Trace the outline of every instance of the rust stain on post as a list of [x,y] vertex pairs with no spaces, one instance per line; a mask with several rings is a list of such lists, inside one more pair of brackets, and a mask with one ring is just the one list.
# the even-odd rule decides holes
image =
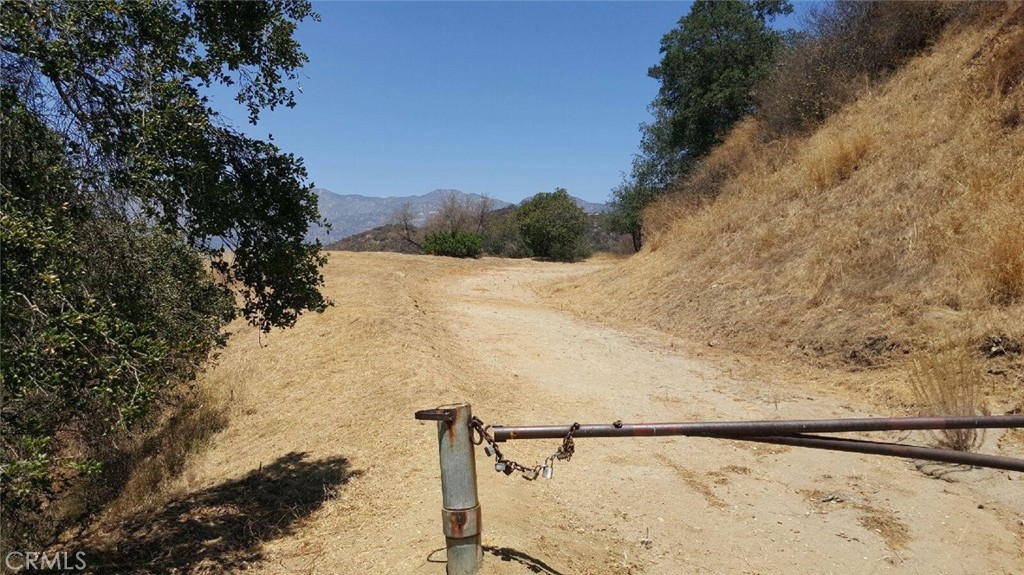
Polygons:
[[442,515],[444,530],[446,537],[458,539],[476,536],[480,534],[481,530],[481,512],[479,504],[476,508],[465,510],[456,510],[442,509]]

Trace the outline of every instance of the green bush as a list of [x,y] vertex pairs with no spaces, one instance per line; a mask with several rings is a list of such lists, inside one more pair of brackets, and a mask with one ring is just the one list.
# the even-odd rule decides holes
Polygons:
[[425,254],[463,258],[478,258],[482,253],[482,238],[477,234],[455,230],[429,233],[423,240],[423,250]]
[[516,212],[516,220],[521,234],[527,246],[538,258],[549,258],[558,261],[578,261],[590,256],[591,251],[584,237],[588,226],[586,214],[572,199],[564,188],[558,188],[552,193],[541,193],[523,202]]
[[4,523],[3,546],[45,544],[64,521],[62,499],[87,482],[104,485],[113,493],[118,487],[105,464],[121,458],[125,435],[135,431],[169,389],[195,375],[211,348],[225,341],[220,328],[234,315],[231,293],[214,285],[204,262],[178,234],[165,232],[115,213],[104,212],[77,191],[62,140],[14,100],[5,96],[0,113],[0,130],[4,135],[0,156],[0,383],[3,397],[0,425],[0,485]]
[[493,213],[482,234],[484,252],[495,257],[518,258],[529,258],[533,255],[523,239],[516,222],[515,207],[509,207]]

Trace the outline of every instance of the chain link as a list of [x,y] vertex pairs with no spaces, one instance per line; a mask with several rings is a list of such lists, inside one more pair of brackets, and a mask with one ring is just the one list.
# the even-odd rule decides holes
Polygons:
[[578,422],[573,424],[558,449],[541,464],[530,467],[525,466],[504,456],[490,432],[491,426],[485,424],[478,417],[473,416],[469,424],[472,430],[471,436],[473,444],[478,445],[486,443],[485,448],[486,455],[495,457],[495,470],[508,475],[519,471],[526,480],[535,480],[539,475],[549,480],[553,474],[553,464],[555,460],[569,461],[573,455],[575,450],[573,435],[579,428]]

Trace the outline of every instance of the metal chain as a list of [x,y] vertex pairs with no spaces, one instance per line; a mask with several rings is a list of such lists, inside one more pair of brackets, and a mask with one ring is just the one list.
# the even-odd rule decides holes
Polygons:
[[475,445],[480,445],[486,443],[484,450],[487,456],[495,458],[495,470],[508,475],[518,471],[526,479],[531,481],[540,476],[550,480],[553,475],[553,464],[555,460],[569,461],[574,453],[575,446],[572,434],[580,428],[578,423],[573,424],[558,449],[541,464],[529,468],[504,456],[490,432],[491,426],[486,425],[478,417],[473,416],[469,424],[473,431],[472,440]]

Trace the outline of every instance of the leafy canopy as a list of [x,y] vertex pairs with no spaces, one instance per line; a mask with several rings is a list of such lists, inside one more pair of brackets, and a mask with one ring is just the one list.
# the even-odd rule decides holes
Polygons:
[[265,331],[274,326],[291,326],[303,310],[322,310],[326,303],[320,294],[322,257],[318,245],[302,244],[307,226],[319,220],[316,199],[301,160],[269,143],[249,138],[232,129],[211,106],[204,92],[219,84],[236,90],[235,99],[248,110],[249,121],[256,124],[261,110],[295,105],[293,92],[285,85],[307,59],[292,35],[299,20],[317,17],[305,0],[265,0],[257,2],[146,2],[43,0],[36,2],[4,2],[1,7],[4,24],[0,37],[3,82],[27,110],[64,138],[75,187],[93,198],[94,205],[109,211],[136,213],[166,232],[180,233],[190,245],[209,256],[225,280],[242,291],[244,316]]
[[65,152],[66,142],[15,101],[9,90],[0,90],[0,130],[5,135],[0,150],[0,333],[0,387],[3,395],[0,433],[0,485],[7,540],[25,544],[46,540],[48,514],[64,507],[47,503],[86,476],[102,471],[101,462],[112,460],[123,433],[138,426],[171,384],[192,378],[212,347],[223,342],[222,325],[233,316],[233,298],[213,284],[202,258],[179,237],[123,217],[102,216],[77,187]]
[[752,111],[754,90],[769,74],[774,61],[783,44],[783,35],[769,28],[767,22],[777,15],[793,12],[788,0],[698,0],[676,28],[664,35],[661,41],[662,61],[647,72],[662,84],[651,107],[655,117],[654,123],[643,127],[642,152],[661,166],[663,179],[684,174],[703,156],[719,143],[729,129],[741,118]]
[[482,253],[483,238],[475,233],[455,229],[453,230],[441,230],[429,233],[425,236],[422,247],[424,254],[462,258],[478,258]]
[[755,90],[769,75],[773,65],[784,44],[784,35],[769,28],[767,23],[777,15],[791,13],[792,7],[787,0],[698,0],[676,28],[664,35],[661,41],[662,62],[648,70],[648,74],[661,82],[659,93],[650,106],[654,121],[641,126],[642,135],[639,154],[634,158],[631,171],[612,192],[611,230],[631,234],[635,251],[642,246],[643,211],[665,188],[670,180],[687,175],[705,155],[718,145],[735,123],[753,110]]
[[557,188],[553,193],[540,193],[523,202],[516,212],[516,220],[521,234],[526,244],[535,256],[562,261],[574,261],[586,258],[590,255],[590,249],[585,243],[584,237],[587,227],[586,213],[575,203],[564,188]]
[[130,440],[176,383],[192,379],[214,347],[224,342],[223,326],[237,313],[233,288],[241,294],[241,313],[262,330],[292,325],[303,311],[323,309],[320,244],[303,244],[306,228],[320,217],[301,160],[267,142],[248,138],[229,126],[211,106],[205,92],[217,85],[231,86],[254,124],[262,109],[295,105],[287,86],[306,59],[292,35],[299,20],[316,16],[304,0],[268,0],[249,2],[36,1],[0,3],[0,200],[0,389],[0,490],[5,529],[0,544],[46,544],[75,505],[54,504],[63,494],[87,494],[85,510],[101,503],[84,486],[94,479],[107,494],[118,491],[110,470],[129,461]]
[[611,232],[630,234],[634,251],[639,251],[643,244],[643,211],[661,192],[655,177],[656,168],[651,161],[641,156],[634,156],[632,173],[624,175],[622,183],[612,190],[608,226]]

